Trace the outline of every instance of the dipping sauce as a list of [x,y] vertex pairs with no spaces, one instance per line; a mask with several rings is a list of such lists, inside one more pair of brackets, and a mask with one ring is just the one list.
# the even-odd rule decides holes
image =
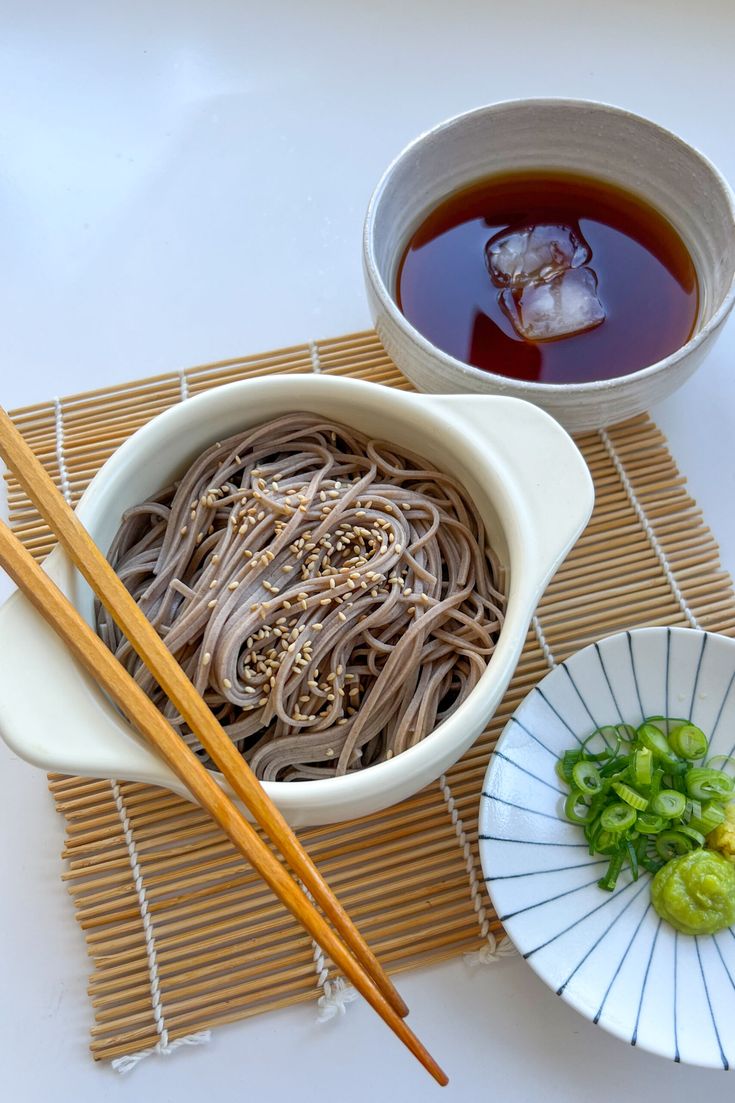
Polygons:
[[685,344],[693,333],[700,301],[694,264],[673,225],[645,201],[618,187],[587,176],[539,171],[492,176],[448,197],[427,217],[409,241],[400,264],[397,281],[397,302],[410,323],[438,348],[478,368],[519,379],[547,383],[577,383],[615,378],[654,364]]

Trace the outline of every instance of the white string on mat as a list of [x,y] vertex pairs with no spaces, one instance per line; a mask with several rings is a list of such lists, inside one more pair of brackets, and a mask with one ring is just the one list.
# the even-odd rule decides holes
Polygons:
[[308,344],[311,361],[311,366],[314,373],[320,374],[322,371],[320,356],[318,346],[314,340],[309,340]]
[[68,504],[73,505],[72,494],[64,448],[65,441],[62,400],[58,397],[53,398],[55,424],[56,456],[62,493]]
[[471,844],[467,838],[463,821],[459,815],[454,797],[446,775],[442,774],[439,780],[439,786],[459,844],[462,851],[469,882],[470,896],[480,929],[480,933],[486,944],[478,951],[473,951],[462,956],[469,965],[490,964],[496,961],[502,956],[512,956],[516,951],[507,936],[499,941],[490,929],[490,924],[483,898]]
[[[314,966],[317,979],[317,986],[322,987],[322,993],[317,1002],[318,1009],[317,1020],[321,1024],[329,1021],[339,1014],[345,1014],[347,1006],[358,998],[358,991],[341,977],[337,977],[334,981],[330,981],[323,950],[316,941],[312,940]],[[303,883],[299,882],[301,889],[309,900],[314,903],[313,896]]]
[[[694,614],[686,601],[667,557],[641,502],[636,494],[623,463],[607,431],[601,428],[599,435],[649,542],[661,566],[673,595],[690,625],[695,628],[700,627]],[[484,906],[478,904],[479,887],[469,844],[463,841],[464,832],[461,828],[461,820],[455,819],[456,813],[448,785],[445,790],[446,778],[441,778],[440,782],[447,806],[451,813],[457,834],[464,851],[470,880],[470,888],[482,933],[486,937],[487,924]],[[497,960],[498,954],[515,952],[507,937],[499,946],[496,952],[491,943],[475,953],[464,955],[469,964],[487,963]],[[532,619],[533,630],[547,664],[551,670],[556,668],[557,662],[547,639],[537,612]],[[509,949],[505,951],[506,943]]]
[[532,624],[536,637],[548,666],[553,670],[557,665],[556,661],[547,640],[539,618],[537,613],[532,618]]
[[[154,1047],[112,1060],[112,1067],[121,1074],[129,1072],[142,1060],[154,1053],[166,1055],[183,1046],[202,1045],[210,1039],[210,1031],[199,1032],[170,1041],[164,1018],[152,920],[133,833],[122,794],[117,779],[110,779],[112,794],[123,831],[144,931],[151,995],[151,1003],[159,1041]],[[58,397],[53,399],[55,420],[56,456],[62,492],[66,501],[71,505],[73,501],[65,453],[65,437],[62,402]],[[182,401],[188,394],[185,377],[182,371]]]
[[185,369],[181,368],[178,372],[180,396],[182,402],[186,400],[190,397],[189,384]]
[[599,435],[622,483],[631,504],[658,560],[674,597],[691,627],[700,628],[698,621],[685,599],[666,554],[640,501],[637,496],[617,450],[606,430],[601,428]]
[[168,1055],[179,1047],[204,1044],[209,1041],[211,1034],[208,1030],[183,1037],[171,1042],[167,1030],[161,993],[155,938],[148,900],[133,832],[122,793],[117,780],[111,779],[111,790],[123,831],[143,926],[153,1015],[159,1039],[155,1046],[112,1060],[112,1067],[122,1074],[130,1072],[141,1061],[154,1054]]

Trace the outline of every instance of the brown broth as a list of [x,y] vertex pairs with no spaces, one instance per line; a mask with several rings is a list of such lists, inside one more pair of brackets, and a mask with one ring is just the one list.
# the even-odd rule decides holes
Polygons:
[[[520,379],[548,383],[583,382],[618,377],[651,365],[684,345],[693,332],[698,312],[698,286],[694,265],[680,237],[669,221],[643,200],[611,184],[583,176],[538,171],[490,177],[452,195],[431,212],[408,242],[399,269],[397,284],[398,303],[405,316],[434,346],[475,367]],[[577,226],[593,252],[588,262],[598,278],[598,294],[606,313],[604,322],[584,332],[542,341],[521,338],[499,302],[499,290],[489,276],[485,253],[486,242],[503,229],[549,222]]]

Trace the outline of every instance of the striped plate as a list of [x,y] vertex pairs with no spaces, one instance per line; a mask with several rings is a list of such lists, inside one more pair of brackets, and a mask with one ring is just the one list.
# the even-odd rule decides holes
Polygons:
[[527,696],[506,727],[488,768],[480,808],[480,853],[486,883],[496,910],[515,946],[544,981],[583,1015],[626,1041],[676,1061],[728,1069],[735,1061],[735,930],[704,937],[685,937],[660,920],[650,904],[650,874],[633,883],[628,872],[611,895],[596,887],[608,860],[590,856],[580,829],[562,819],[563,788],[553,770],[558,756],[598,726],[622,722],[637,724],[647,715],[681,716],[700,726],[711,738],[711,754],[735,754],[735,640],[692,629],[646,628],[614,635],[584,649],[555,668]]

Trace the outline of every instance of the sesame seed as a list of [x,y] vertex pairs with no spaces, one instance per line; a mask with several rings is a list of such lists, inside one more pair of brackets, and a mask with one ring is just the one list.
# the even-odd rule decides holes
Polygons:
[[225,689],[231,689],[232,685],[231,681],[227,678],[226,677],[223,681],[223,685]]
[[215,607],[217,603],[217,599],[213,599],[208,602],[208,608],[213,608]]
[[202,665],[207,667],[211,661],[211,652],[205,652],[202,658]]
[[343,622],[346,622],[347,618],[345,614],[341,611],[339,611],[337,615],[339,620]]

